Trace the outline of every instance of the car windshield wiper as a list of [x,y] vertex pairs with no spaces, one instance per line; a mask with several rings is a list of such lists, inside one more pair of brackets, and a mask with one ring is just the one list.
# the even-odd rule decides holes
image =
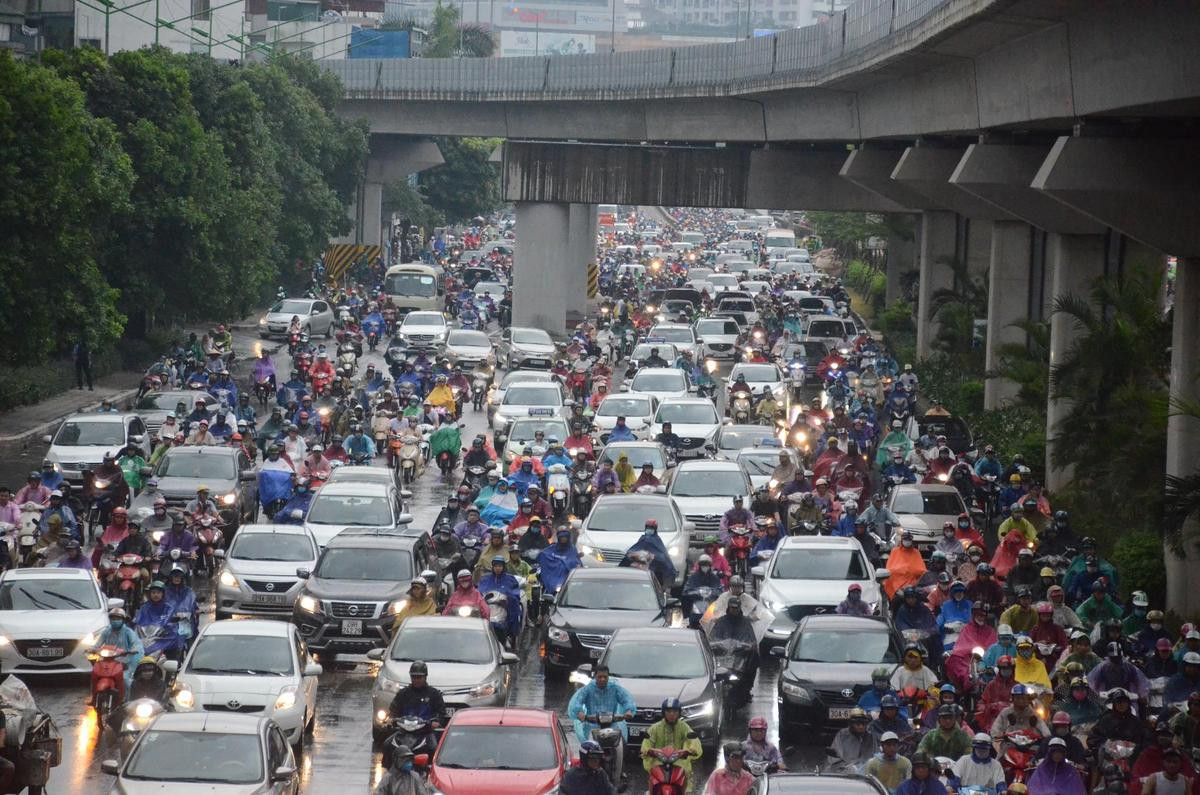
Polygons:
[[440,761],[439,759],[438,766],[440,767],[452,769],[468,769],[466,765],[460,764],[459,763]]
[[41,601],[26,589],[22,587],[18,589],[23,595],[27,597],[32,604],[39,610],[54,610],[53,606]]
[[87,606],[80,601],[72,597],[53,591],[42,591],[45,595],[57,598],[79,609],[87,609]]

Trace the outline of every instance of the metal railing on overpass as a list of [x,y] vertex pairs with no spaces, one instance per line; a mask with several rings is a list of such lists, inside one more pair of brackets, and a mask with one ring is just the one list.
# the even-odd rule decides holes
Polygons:
[[479,101],[544,100],[597,100],[728,95],[773,89],[818,86],[843,73],[856,71],[897,54],[1003,0],[859,0],[819,24],[735,42],[630,52],[546,57],[375,60],[371,59],[326,60],[321,65],[341,78],[348,98]]

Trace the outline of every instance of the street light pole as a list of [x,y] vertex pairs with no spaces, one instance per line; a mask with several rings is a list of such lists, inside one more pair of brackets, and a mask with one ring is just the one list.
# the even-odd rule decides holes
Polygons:
[[615,53],[615,26],[616,6],[617,0],[610,0],[611,5],[611,21],[610,44],[610,54]]

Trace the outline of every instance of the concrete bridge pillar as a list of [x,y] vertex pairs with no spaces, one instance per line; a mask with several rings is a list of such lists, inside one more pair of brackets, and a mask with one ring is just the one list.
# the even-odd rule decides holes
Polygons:
[[569,204],[568,258],[563,264],[562,276],[565,280],[565,311],[568,317],[568,326],[572,327],[583,319],[586,314],[587,302],[587,265],[596,260],[597,205],[589,204]]
[[914,238],[907,238],[894,231],[888,235],[887,244],[887,257],[885,267],[887,281],[885,297],[886,305],[890,306],[895,302],[903,297],[902,278],[905,273],[917,268],[917,233],[914,228]]
[[[999,348],[1006,343],[1022,343],[1025,338],[1025,333],[1011,324],[1028,318],[1030,263],[1032,229],[1027,223],[1012,221],[997,221],[992,224],[990,239],[989,292],[985,364],[988,371],[999,365]],[[1017,383],[1006,379],[990,378],[985,381],[984,409],[999,408],[1015,399],[1018,391]]]
[[930,305],[933,294],[939,289],[953,287],[953,274],[945,262],[954,259],[957,247],[957,220],[955,212],[940,210],[927,210],[922,213],[919,262],[920,274],[917,315],[917,338],[916,349],[918,359],[928,357],[933,351],[933,341],[936,337],[939,323],[930,314]]
[[[1172,399],[1200,402],[1200,256],[1180,260],[1176,270],[1173,319],[1170,391]],[[1164,557],[1167,574],[1167,606],[1181,615],[1192,615],[1200,610],[1200,558],[1194,541],[1198,523],[1193,518],[1183,528],[1185,556],[1181,558],[1168,550]],[[1193,475],[1200,460],[1200,421],[1174,412],[1168,418],[1166,472],[1168,476],[1185,477]]]
[[542,328],[555,336],[564,336],[567,302],[567,275],[563,271],[564,264],[570,261],[571,251],[569,239],[571,213],[569,204],[544,202],[515,202],[516,242],[514,260],[512,325]]
[[[1105,237],[1100,235],[1076,235],[1052,234],[1049,239],[1047,259],[1050,278],[1050,303],[1058,296],[1068,294],[1085,297],[1089,295],[1092,283],[1105,274]],[[1046,486],[1052,491],[1060,489],[1067,485],[1073,477],[1072,469],[1056,467],[1053,462],[1054,453],[1058,445],[1057,424],[1071,409],[1071,400],[1051,398],[1048,402],[1047,417],[1046,471]],[[1052,368],[1062,361],[1080,330],[1069,317],[1059,314],[1051,314],[1050,367]]]

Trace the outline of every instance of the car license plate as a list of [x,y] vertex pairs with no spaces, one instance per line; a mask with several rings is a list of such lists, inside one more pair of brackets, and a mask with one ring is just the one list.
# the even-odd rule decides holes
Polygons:
[[29,648],[26,652],[26,656],[32,659],[53,659],[63,657],[65,652],[64,647],[56,646],[50,646],[48,647],[35,647]]
[[458,708],[452,707],[445,707],[443,711],[446,717],[449,718],[453,716],[456,712]]
[[362,620],[344,620],[342,623],[342,634],[349,636],[361,636],[363,633],[363,627]]
[[639,740],[645,737],[646,732],[646,728],[628,725],[630,740]]
[[530,416],[552,416],[555,410],[551,408],[532,408],[528,410]]
[[286,604],[287,595],[281,594],[253,594],[252,601],[256,603],[276,605],[281,605]]
[[603,649],[590,649],[589,652],[591,659],[599,659],[603,653]]
[[830,720],[848,720],[850,711],[850,708],[830,708],[828,716]]
[[550,362],[546,359],[528,359],[527,361],[530,365],[537,366],[549,366]]

